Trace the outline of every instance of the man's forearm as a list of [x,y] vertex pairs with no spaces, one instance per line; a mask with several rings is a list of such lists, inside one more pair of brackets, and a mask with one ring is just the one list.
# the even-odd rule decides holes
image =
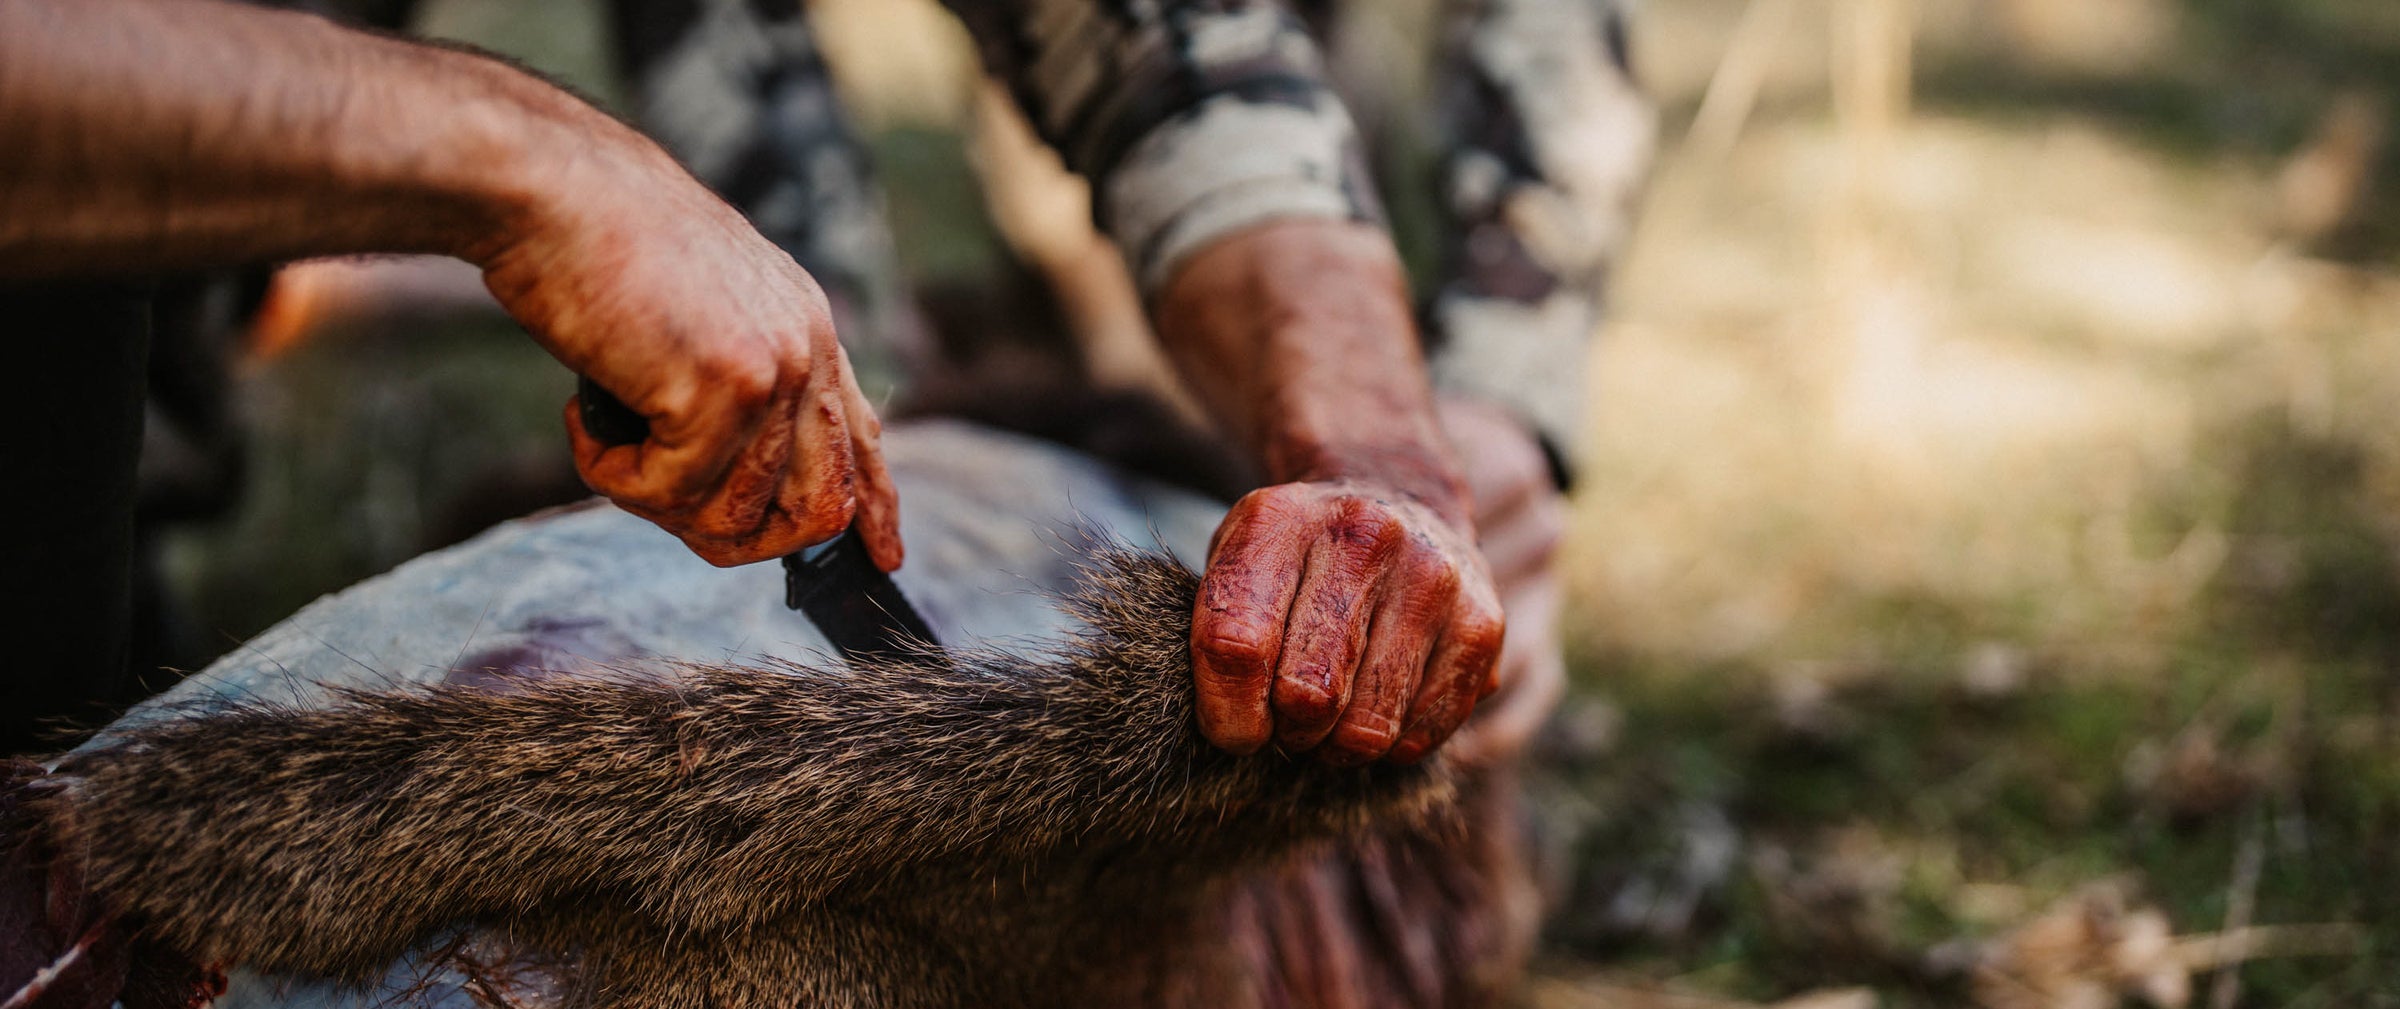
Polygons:
[[527,151],[579,149],[577,142],[538,143],[546,133],[622,127],[555,88],[490,59],[338,28],[316,17],[205,0],[0,0],[0,150],[0,277],[132,272],[365,251],[472,254],[529,205],[558,166],[529,164]]
[[1097,0],[946,0],[981,44],[988,67],[1011,87],[1036,131],[1093,184],[1095,212],[1127,258],[1164,343],[1219,420],[1241,436],[1276,482],[1353,478],[1368,470],[1430,502],[1453,497],[1401,270],[1383,233],[1352,120],[1327,80],[1318,46],[1284,0],[1170,0],[1131,6]]
[[1358,480],[1393,488],[1463,525],[1467,519],[1465,496],[1432,409],[1431,396],[1409,313],[1402,268],[1381,230],[1369,225],[1325,220],[1295,220],[1262,225],[1194,254],[1162,295],[1155,309],[1162,340],[1214,415],[1252,450],[1272,482]]
[[1193,612],[1191,644],[1200,731],[1221,748],[1245,755],[1271,743],[1340,764],[1424,759],[1489,691],[1504,624],[1487,566],[1474,548],[1471,503],[1436,418],[1401,267],[1376,211],[1350,118],[1326,82],[1316,47],[1280,0],[1170,0],[1134,5],[1086,0],[947,0],[976,32],[991,67],[1009,81],[1036,128],[1093,185],[1101,222],[1126,254],[1165,346],[1213,414],[1251,450],[1271,483],[1235,501],[1214,538]]
[[601,441],[565,411],[578,470],[593,489],[673,533],[709,562],[730,565],[778,557],[857,525],[876,564],[895,570],[902,560],[895,490],[881,461],[878,423],[843,358],[823,292],[793,261],[644,137],[564,92],[492,59],[339,29],[319,19],[204,0],[0,0],[0,279],[144,272],[357,252],[439,252],[474,261],[499,304],[549,353],[644,415],[651,435],[632,445]]

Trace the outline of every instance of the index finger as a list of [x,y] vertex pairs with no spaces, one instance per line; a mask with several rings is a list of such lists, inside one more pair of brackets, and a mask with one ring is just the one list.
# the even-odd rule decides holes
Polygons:
[[898,491],[886,464],[881,443],[882,421],[861,392],[845,353],[838,358],[854,458],[856,514],[856,525],[869,554],[879,568],[889,573],[898,570],[905,558],[900,529]]
[[1242,499],[1222,524],[1195,603],[1191,643],[1197,712],[1202,732],[1214,745],[1239,755],[1255,752],[1270,740],[1273,728],[1268,697],[1284,645],[1285,625],[1297,589],[1308,538],[1294,533],[1292,524],[1276,521],[1279,510],[1261,491]]

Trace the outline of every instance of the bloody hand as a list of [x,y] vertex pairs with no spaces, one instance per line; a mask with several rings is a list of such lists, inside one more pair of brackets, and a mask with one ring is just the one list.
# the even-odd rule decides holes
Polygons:
[[515,237],[478,252],[488,287],[553,355],[604,387],[648,420],[649,438],[627,446],[607,443],[587,432],[573,402],[566,413],[577,468],[591,488],[672,532],[708,562],[730,566],[784,555],[837,534],[855,518],[869,554],[887,572],[901,562],[896,492],[882,461],[879,420],[860,392],[833,330],[828,302],[814,281],[795,262],[646,143],[620,158],[570,166],[554,189],[575,198],[540,202]]
[[1503,617],[1483,560],[1463,534],[1426,507],[1385,488],[1355,481],[1283,484],[1254,492],[1237,503],[1217,533],[1194,616],[1193,652],[1202,731],[1211,741],[1235,753],[1253,752],[1271,739],[1290,751],[1316,750],[1328,763],[1359,764],[1382,758],[1413,763],[1450,735],[1491,688],[1503,636]]
[[707,560],[724,566],[783,555],[857,523],[871,557],[888,571],[901,563],[895,494],[882,462],[877,421],[849,373],[822,293],[799,267],[645,137],[561,90],[491,59],[344,30],[317,18],[232,4],[131,0],[108,3],[0,2],[0,142],[13,152],[0,193],[0,277],[115,275],[361,252],[446,252],[476,263],[504,307],[550,352],[648,418],[650,437],[635,445],[604,447],[568,417],[578,468],[592,488],[671,531]]
[[1339,764],[1419,760],[1449,737],[1493,685],[1505,624],[1488,566],[1477,551],[1467,490],[1434,411],[1397,258],[1379,229],[1346,221],[1297,219],[1250,226],[1198,251],[1173,274],[1155,302],[1158,330],[1213,413],[1251,446],[1276,484],[1236,503],[1216,534],[1195,610],[1192,643],[1201,730],[1213,743],[1240,754],[1274,743]]

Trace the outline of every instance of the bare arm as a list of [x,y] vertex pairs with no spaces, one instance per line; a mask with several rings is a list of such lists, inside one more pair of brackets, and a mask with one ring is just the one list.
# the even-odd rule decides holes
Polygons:
[[526,129],[573,130],[573,99],[487,59],[342,30],[318,18],[201,2],[72,3],[53,0],[0,1],[0,140],[14,153],[0,164],[0,272],[19,277],[122,273],[355,252],[466,253],[535,208]]
[[808,276],[644,138],[560,90],[488,58],[344,30],[316,18],[207,0],[0,0],[0,164],[0,276],[25,279],[162,270],[360,252],[443,252],[475,262],[503,304],[552,355],[607,387],[651,420],[652,438],[635,446],[601,446],[567,412],[578,467],[594,488],[674,532],[705,558],[723,565],[765,559],[832,535],[859,513],[871,552],[887,569],[900,563],[895,497],[881,464],[878,423],[848,374],[822,294]]

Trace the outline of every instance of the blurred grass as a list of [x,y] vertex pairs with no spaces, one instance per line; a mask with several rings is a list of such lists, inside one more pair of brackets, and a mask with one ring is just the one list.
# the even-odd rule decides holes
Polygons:
[[[2259,851],[2250,922],[2358,922],[2365,938],[2342,955],[2243,964],[2232,1005],[2400,1005],[2396,693],[2400,661],[2400,295],[2390,193],[2372,191],[2327,232],[2295,236],[2287,222],[2293,164],[2328,154],[2320,124],[2349,95],[2391,115],[2400,9],[2384,3],[1918,3],[1917,108],[1868,164],[1827,99],[1824,27],[1840,4],[1798,3],[1746,132],[1721,158],[1693,158],[1669,145],[1600,355],[1595,452],[1569,564],[1583,615],[1572,633],[1580,683],[1617,706],[1618,736],[1544,786],[1557,792],[1568,900],[1552,934],[1561,977],[1600,963],[1607,979],[1762,1001],[1828,986],[1871,984],[1890,1005],[1991,1004],[1955,959],[1962,939],[2001,943],[2094,883],[2115,881],[2187,935],[2225,927],[2246,845]],[[1741,4],[1651,5],[1644,36],[1671,123],[1696,107]],[[2363,171],[2388,185],[2394,152],[2385,144]],[[1696,851],[1731,850],[1695,881]]]
[[[1827,986],[1874,985],[1896,1006],[1966,1003],[1966,976],[1941,962],[1945,945],[1994,937],[2097,881],[2123,880],[2185,932],[2210,932],[2225,920],[2237,850],[2246,842],[2264,845],[2254,916],[2260,922],[2358,922],[2369,926],[2365,945],[2338,958],[2268,961],[2246,966],[2243,1005],[2389,1005],[2400,997],[2392,962],[2400,900],[2387,882],[2400,868],[2400,796],[2388,726],[2370,712],[2388,708],[2388,664],[2255,659],[2248,640],[2196,640],[2153,680],[2070,684],[2042,678],[2005,697],[1975,692],[1950,669],[1897,666],[1858,676],[1800,711],[1752,670],[1584,664],[1610,674],[1605,694],[1623,708],[1623,734],[1607,757],[1562,771],[1543,787],[1572,793],[1591,817],[1568,828],[1562,910],[1552,927],[1550,956],[1617,966],[1616,979],[1705,977],[1711,993],[1764,1000]],[[1694,845],[1727,844],[1739,852],[1697,887],[1689,916],[1658,921],[1655,908],[1625,896],[1670,890],[1690,868]],[[1692,826],[1695,809],[1723,824],[1720,838]]]
[[[1575,993],[1650,988],[1759,1003],[1827,986],[1870,984],[1888,1006],[1989,1002],[1959,959],[1972,943],[2005,944],[2074,896],[2109,883],[2186,935],[2219,930],[2247,892],[2255,924],[2356,922],[2362,944],[2336,956],[2266,958],[2240,966],[2236,1006],[2400,1006],[2400,486],[2400,143],[2349,151],[2327,125],[2347,100],[2400,136],[2400,8],[2387,0],[1926,0],[1915,4],[1915,108],[1869,144],[1829,97],[1830,27],[1849,0],[1796,0],[1763,59],[1756,111],[1725,150],[1694,153],[1679,143],[1746,1],[1645,4],[1636,28],[1644,73],[1667,113],[1667,146],[1596,357],[1592,446],[1565,565],[1576,597],[1567,628],[1579,692],[1551,741],[1541,795],[1560,899],[1540,1005],[1627,1004]],[[235,526],[184,539],[182,569],[228,635],[248,634],[306,599],[406,558],[428,513],[479,469],[555,448],[566,374],[504,328],[308,347],[251,377],[261,445],[251,504]],[[968,107],[956,32],[922,3],[826,2],[829,50],[883,164],[906,268],[921,283],[976,277],[1002,255],[956,141]],[[590,6],[445,0],[436,23],[609,95]],[[2296,228],[2292,179],[2355,154],[2369,188],[2320,228]],[[1386,125],[1401,177],[1422,180],[1406,89]],[[1424,207],[1403,189],[1394,203],[1415,261],[1424,263]],[[1398,38],[1424,25],[1422,3],[1373,8]]]

